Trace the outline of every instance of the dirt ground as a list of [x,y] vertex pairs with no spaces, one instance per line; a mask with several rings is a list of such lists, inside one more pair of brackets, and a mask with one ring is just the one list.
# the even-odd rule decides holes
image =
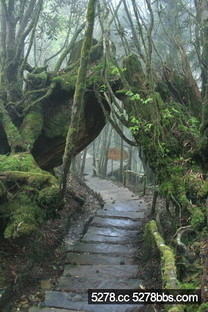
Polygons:
[[[69,178],[69,191],[66,197],[66,202],[65,206],[59,213],[59,218],[47,222],[41,229],[39,234],[28,239],[23,239],[15,241],[9,241],[4,239],[0,239],[0,259],[1,269],[0,290],[2,284],[7,285],[12,285],[13,290],[9,300],[13,302],[12,307],[6,308],[0,312],[27,312],[30,306],[42,302],[44,298],[45,291],[54,288],[60,275],[63,271],[66,253],[63,247],[64,243],[64,239],[67,235],[67,240],[71,239],[72,243],[80,239],[85,231],[95,212],[103,206],[103,202],[100,196],[96,194],[86,186],[82,179],[74,175]],[[141,278],[144,280],[146,288],[161,288],[160,281],[159,264],[158,259],[154,258],[145,263],[142,260],[142,250],[143,248],[142,243],[138,246],[139,254],[138,265],[144,269]],[[140,312],[154,312],[163,311],[152,305],[144,307]],[[151,191],[147,191],[147,195],[143,198],[148,205],[150,211],[152,200],[152,195]],[[148,213],[144,221],[144,225],[149,219]],[[133,191],[136,191],[133,186]]]

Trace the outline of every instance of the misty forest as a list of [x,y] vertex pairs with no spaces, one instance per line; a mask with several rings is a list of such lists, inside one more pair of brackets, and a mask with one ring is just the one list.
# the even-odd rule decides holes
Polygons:
[[[31,308],[35,303],[30,294],[29,305],[11,309],[11,300],[22,301],[27,283],[38,284],[31,272],[31,281],[25,281],[26,271],[33,272],[33,267],[47,258],[47,250],[54,235],[52,224],[60,222],[60,227],[73,226],[85,208],[70,208],[70,203],[82,207],[89,196],[73,187],[75,180],[82,188],[86,179],[97,181],[97,185],[106,181],[122,189],[129,189],[144,202],[148,201],[142,226],[142,234],[135,248],[142,250],[138,264],[142,266],[149,262],[149,274],[144,288],[201,290],[201,305],[174,305],[142,307],[132,311],[208,312],[208,147],[208,4],[207,0],[65,0],[0,0],[0,311],[42,311]],[[54,311],[43,307],[43,312],[56,311],[73,311],[78,309],[50,304]],[[54,243],[54,250],[58,249],[67,231],[62,229],[58,242]],[[102,187],[90,195],[102,201]],[[157,268],[157,281],[154,286],[151,273],[155,264]],[[112,304],[107,311],[131,311],[126,309],[114,310]],[[103,311],[101,307],[89,310],[85,307],[83,311]],[[135,223],[130,214],[124,220]],[[16,254],[20,256],[18,265],[14,260]],[[111,213],[115,202],[111,200]],[[105,288],[117,288],[118,284]],[[123,244],[124,251],[129,242]],[[93,240],[99,239],[95,234]]]

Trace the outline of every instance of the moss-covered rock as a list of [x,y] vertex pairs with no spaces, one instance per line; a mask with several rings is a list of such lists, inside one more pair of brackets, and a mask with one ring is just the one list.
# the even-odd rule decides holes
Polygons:
[[59,187],[57,186],[53,186],[51,187],[46,187],[41,190],[38,195],[37,201],[40,206],[46,209],[47,209],[47,214],[50,215],[55,215],[55,214],[60,208],[63,204],[63,200],[60,198],[60,194]]
[[19,153],[8,155],[10,156],[4,155],[0,155],[0,172],[11,171],[20,171],[29,172],[27,171],[39,173],[43,172],[37,165],[33,157],[30,153],[25,152],[23,153]]
[[33,232],[38,230],[38,226],[46,220],[46,212],[37,205],[34,200],[29,198],[29,197],[25,192],[21,192],[15,199],[16,200],[11,200],[3,204],[1,210],[3,209],[9,211],[9,218],[10,220],[4,232],[5,238],[15,238],[19,237],[23,235],[29,235]]
[[24,152],[26,153],[12,154],[8,156],[4,155],[0,155],[0,181],[0,197],[5,194],[6,190],[8,190],[8,195],[2,199],[2,203],[0,207],[0,217],[3,221],[3,224],[6,224],[4,234],[6,238],[16,238],[23,235],[29,235],[31,232],[38,231],[38,227],[49,218],[56,215],[57,211],[63,203],[58,196],[59,194],[58,182],[56,178],[49,173],[42,170],[38,167],[31,154]]
[[43,125],[43,110],[41,105],[39,104],[37,104],[26,116],[23,121],[23,123],[21,127],[21,136],[24,140],[25,143],[28,150],[31,150],[34,144],[38,138],[41,132]]

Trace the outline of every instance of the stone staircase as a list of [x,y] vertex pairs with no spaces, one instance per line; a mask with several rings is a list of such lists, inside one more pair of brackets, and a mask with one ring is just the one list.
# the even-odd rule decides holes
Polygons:
[[74,245],[66,244],[67,252],[67,256],[64,271],[56,288],[52,291],[45,292],[45,300],[42,304],[42,308],[38,307],[29,308],[29,312],[73,312],[77,311],[88,312],[122,312],[139,311],[142,305],[118,304],[88,304],[88,289],[140,289],[142,282],[139,278],[139,268],[137,264],[137,258],[139,239],[139,235],[141,228],[141,220],[144,216],[146,208],[145,203],[124,187],[119,187],[109,181],[89,177],[86,182],[88,186],[96,192],[100,193],[105,202],[104,208],[98,211],[90,224],[86,233],[80,241]]

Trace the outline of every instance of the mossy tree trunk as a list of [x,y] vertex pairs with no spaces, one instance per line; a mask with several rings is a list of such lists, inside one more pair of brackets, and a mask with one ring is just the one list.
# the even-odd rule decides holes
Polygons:
[[[50,173],[54,167],[61,165],[68,130],[70,122],[70,114],[74,117],[72,125],[76,130],[73,155],[81,151],[95,139],[105,125],[105,118],[99,105],[95,94],[86,90],[85,82],[89,52],[91,46],[92,33],[96,1],[89,1],[88,17],[88,25],[86,33],[86,37],[91,39],[84,41],[85,48],[82,54],[81,65],[78,76],[78,64],[79,58],[65,69],[57,73],[58,69],[73,43],[74,43],[84,24],[79,27],[71,42],[57,64],[55,72],[47,72],[47,66],[33,67],[28,64],[28,58],[34,39],[37,25],[43,5],[43,0],[10,1],[0,0],[0,137],[0,218],[2,233],[7,237],[16,237],[29,234],[38,229],[39,225],[48,218],[56,216],[61,203],[58,180]],[[91,74],[88,87],[92,90],[96,78]],[[96,77],[100,76],[100,70],[99,65],[94,72]],[[80,102],[82,108],[80,115],[78,109]],[[72,109],[72,100],[74,96],[74,105]],[[75,84],[77,80],[77,88],[75,93]]]
[[[162,278],[163,288],[169,290],[174,289],[172,290],[180,289],[180,283],[177,277],[177,270],[174,251],[168,246],[165,243],[159,232],[155,221],[151,221],[146,224],[144,238],[145,238],[144,255],[144,260],[148,260],[150,256],[151,251],[154,250],[155,246],[156,246],[160,253],[161,259],[161,272]],[[184,305],[171,305],[167,307],[167,312],[184,312]]]
[[87,25],[85,35],[81,52],[81,56],[76,85],[75,90],[74,96],[71,116],[71,120],[67,134],[65,150],[63,160],[63,174],[61,180],[61,193],[64,194],[66,187],[67,177],[72,158],[76,155],[76,142],[78,137],[78,133],[81,126],[84,122],[84,96],[86,89],[86,79],[88,66],[93,33],[95,14],[97,0],[89,0],[88,4],[87,15],[86,20],[87,18]]

